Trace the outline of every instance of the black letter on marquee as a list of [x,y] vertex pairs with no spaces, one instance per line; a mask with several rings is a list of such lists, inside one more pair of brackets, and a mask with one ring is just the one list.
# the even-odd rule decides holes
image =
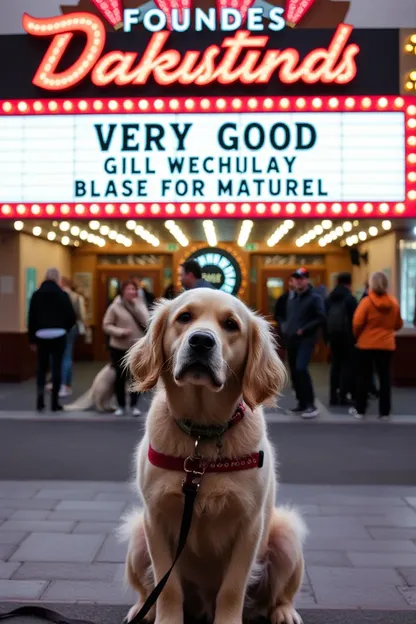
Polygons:
[[139,151],[139,144],[138,142],[134,144],[131,143],[135,138],[134,130],[139,131],[139,124],[122,124],[123,137],[122,144],[122,151]]
[[[252,150],[257,150],[262,148],[264,143],[265,138],[265,134],[264,129],[259,123],[251,123],[245,128],[244,135],[244,141],[247,147]],[[259,133],[258,141],[256,145],[251,142],[250,135],[251,131],[253,128],[257,129]]]
[[114,133],[117,125],[115,124],[109,124],[109,131],[107,135],[106,139],[104,139],[102,130],[103,128],[102,124],[94,124],[101,150],[102,151],[108,151],[111,144]]
[[184,151],[185,149],[184,142],[187,135],[189,131],[192,126],[192,123],[185,123],[184,126],[184,130],[181,132],[179,129],[179,124],[175,123],[172,123],[171,126],[178,140],[178,146],[177,151]]
[[76,180],[75,183],[75,196],[78,197],[82,197],[86,195],[86,186],[85,182],[80,180]]
[[238,149],[238,137],[233,136],[227,145],[224,141],[224,134],[225,130],[229,128],[235,130],[236,130],[237,126],[235,123],[224,123],[220,128],[218,132],[218,142],[221,148],[225,150],[234,150]]
[[[308,123],[296,123],[297,131],[297,140],[296,149],[302,150],[310,149],[315,145],[317,137],[317,133],[315,127]],[[309,142],[306,141],[307,137],[304,137],[303,130],[309,130],[310,134],[309,138]]]
[[[270,142],[274,149],[278,150],[282,150],[286,149],[289,145],[290,141],[290,132],[289,128],[287,124],[281,123],[276,123],[271,127],[270,132]],[[283,141],[282,143],[278,144],[276,140],[276,135],[279,129],[282,129],[284,134]]]
[[[157,150],[161,151],[165,151],[165,149],[161,143],[161,140],[164,136],[165,132],[163,126],[159,124],[149,124],[147,128],[146,137],[145,151],[152,151],[152,146],[151,148],[152,143],[155,143],[157,147]],[[156,130],[155,134],[153,134],[153,130]]]

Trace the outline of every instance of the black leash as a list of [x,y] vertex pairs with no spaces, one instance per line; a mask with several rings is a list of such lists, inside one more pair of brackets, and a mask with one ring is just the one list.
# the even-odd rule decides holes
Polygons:
[[[190,471],[187,475],[182,484],[182,489],[185,499],[177,548],[174,560],[170,568],[150,594],[138,614],[131,620],[130,624],[137,624],[143,621],[145,617],[156,602],[167,582],[173,569],[177,562],[185,546],[191,525],[193,514],[195,500],[199,488],[201,477],[203,473]],[[67,618],[60,614],[52,610],[41,606],[27,605],[15,609],[4,614],[0,614],[0,620],[13,619],[17,617],[35,617],[56,624],[96,624],[91,621]]]

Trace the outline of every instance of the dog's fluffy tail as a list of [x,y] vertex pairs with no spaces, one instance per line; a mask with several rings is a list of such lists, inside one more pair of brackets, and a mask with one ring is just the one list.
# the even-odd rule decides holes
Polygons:
[[121,523],[116,532],[117,539],[121,542],[128,542],[136,533],[143,525],[143,510],[139,508],[133,508],[123,515],[121,519]]
[[65,406],[65,411],[84,411],[90,409],[94,404],[92,387],[88,391],[79,397],[71,404]]

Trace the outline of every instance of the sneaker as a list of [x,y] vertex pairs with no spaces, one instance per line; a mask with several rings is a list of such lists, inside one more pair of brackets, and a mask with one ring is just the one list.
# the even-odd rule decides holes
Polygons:
[[355,408],[351,408],[349,411],[349,414],[353,416],[354,418],[358,420],[362,420],[364,419],[364,415],[363,414],[359,414]]
[[114,414],[116,417],[120,417],[125,415],[125,409],[123,408],[117,408]]
[[319,412],[317,408],[313,406],[311,406],[304,410],[301,415],[302,419],[311,419],[316,417],[317,415],[318,417]]
[[297,406],[289,410],[292,414],[302,414],[305,410],[306,409],[302,407],[298,404]]
[[53,405],[51,409],[52,412],[60,412],[64,411],[64,407],[62,405],[58,404],[54,405]]
[[135,407],[133,408],[132,409],[132,415],[133,417],[137,417],[141,416],[141,412],[139,408]]
[[62,385],[59,391],[59,395],[57,395],[61,398],[65,398],[69,396],[73,392],[66,386]]
[[38,412],[42,412],[45,408],[45,404],[43,395],[38,395],[37,400],[36,407],[36,409]]

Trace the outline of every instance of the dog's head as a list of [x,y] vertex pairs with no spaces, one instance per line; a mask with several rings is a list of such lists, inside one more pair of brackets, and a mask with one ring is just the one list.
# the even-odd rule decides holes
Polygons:
[[160,376],[169,378],[178,386],[204,386],[211,392],[220,392],[230,384],[238,384],[245,401],[251,408],[278,394],[285,381],[285,370],[276,352],[275,344],[267,322],[253,313],[238,299],[221,291],[206,289],[197,289],[186,292],[172,301],[161,301],[154,311],[147,334],[130,350],[129,365],[141,391],[145,391],[154,387]]

